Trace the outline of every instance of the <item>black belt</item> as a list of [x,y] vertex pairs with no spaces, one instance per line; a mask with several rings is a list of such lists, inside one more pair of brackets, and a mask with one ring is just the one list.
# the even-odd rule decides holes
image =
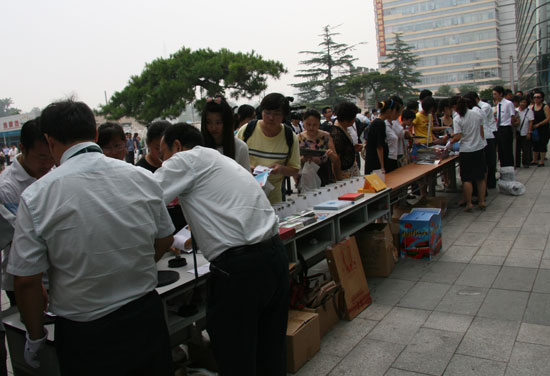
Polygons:
[[261,251],[264,248],[271,245],[279,239],[278,233],[277,235],[258,243],[253,244],[234,247],[228,249],[211,261],[211,264],[215,264],[228,258],[238,257],[251,252]]

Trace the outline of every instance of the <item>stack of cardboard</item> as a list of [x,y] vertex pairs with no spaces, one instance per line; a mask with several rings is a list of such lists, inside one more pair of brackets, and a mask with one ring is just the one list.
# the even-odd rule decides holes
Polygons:
[[320,340],[319,317],[317,313],[290,310],[289,315],[286,337],[287,351],[287,371],[293,373],[297,372],[300,368],[318,352],[320,348]]

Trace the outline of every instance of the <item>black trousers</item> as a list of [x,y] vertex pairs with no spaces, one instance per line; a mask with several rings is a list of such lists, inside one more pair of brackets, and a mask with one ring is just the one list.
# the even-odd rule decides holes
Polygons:
[[532,160],[532,152],[531,141],[527,139],[527,136],[521,136],[519,132],[516,132],[516,145],[515,166],[520,167],[523,163],[523,166],[529,166]]
[[496,173],[497,155],[496,148],[497,142],[495,137],[491,139],[487,139],[487,145],[484,150],[485,150],[485,158],[487,165],[487,188],[496,188]]
[[212,344],[212,348],[222,376],[232,375],[247,376],[259,375],[266,376],[275,375],[279,376],[286,375],[286,332],[289,304],[289,283],[288,260],[285,248],[277,235],[270,240],[254,245],[228,250],[211,262],[208,284],[207,321],[207,328]]
[[55,327],[55,344],[61,375],[65,376],[82,375],[144,375],[173,375],[172,362],[168,330],[166,325],[162,303],[156,291],[152,291],[146,295],[125,305],[117,310],[99,319],[87,322],[79,322],[57,317]]
[[500,126],[497,134],[498,154],[501,167],[514,166],[513,145],[513,126]]

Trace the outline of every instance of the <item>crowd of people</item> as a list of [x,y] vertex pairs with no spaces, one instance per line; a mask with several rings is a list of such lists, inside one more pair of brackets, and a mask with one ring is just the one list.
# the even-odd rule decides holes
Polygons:
[[[221,95],[207,98],[202,112],[200,130],[191,125],[160,120],[149,123],[145,140],[125,132],[117,122],[107,122],[97,127],[93,113],[84,103],[68,101],[49,104],[39,117],[22,125],[20,152],[3,151],[9,166],[0,176],[0,215],[7,222],[6,208],[16,215],[12,233],[2,233],[2,282],[12,305],[17,305],[27,328],[25,359],[33,367],[40,367],[39,355],[48,335],[43,323],[44,306],[56,314],[55,345],[62,374],[105,374],[106,368],[117,374],[134,374],[153,369],[155,374],[173,374],[168,336],[159,296],[155,291],[157,274],[155,264],[171,247],[174,233],[189,223],[196,245],[210,263],[207,327],[222,374],[285,375],[285,333],[288,311],[288,260],[278,233],[278,222],[271,204],[284,200],[286,179],[295,178],[299,188],[308,164],[322,186],[347,177],[375,172],[389,173],[408,163],[418,149],[435,145],[459,150],[460,175],[463,185],[465,211],[472,211],[475,194],[479,210],[484,210],[486,190],[496,186],[497,156],[501,166],[544,166],[549,138],[550,110],[541,91],[513,94],[498,86],[493,89],[493,105],[482,101],[476,93],[435,99],[427,89],[420,93],[419,100],[406,103],[396,95],[379,102],[375,111],[362,113],[354,103],[344,101],[336,106],[291,113],[289,99],[278,92],[265,95],[258,108],[243,104],[235,112]],[[252,176],[257,167],[268,167],[270,175],[263,189]]]

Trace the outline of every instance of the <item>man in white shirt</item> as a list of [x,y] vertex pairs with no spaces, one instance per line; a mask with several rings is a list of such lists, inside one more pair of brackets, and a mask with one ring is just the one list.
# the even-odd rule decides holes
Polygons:
[[533,127],[534,115],[533,110],[528,107],[529,103],[528,99],[525,97],[521,97],[518,109],[519,117],[519,123],[517,132],[516,149],[516,167],[522,164],[524,168],[529,168],[529,166],[532,161],[532,149],[530,140]]
[[199,248],[206,259],[210,261],[209,294],[207,305],[207,327],[216,359],[222,375],[286,375],[285,346],[289,299],[289,282],[287,253],[278,235],[278,220],[268,200],[253,176],[234,161],[211,149],[202,147],[203,143],[201,133],[189,124],[179,123],[166,128],[161,145],[163,165],[153,174],[163,188],[165,203],[177,197]]
[[497,86],[493,88],[493,97],[496,108],[495,109],[495,114],[497,130],[497,136],[498,154],[501,167],[514,166],[513,145],[513,134],[512,119],[515,115],[515,109],[513,103],[504,98],[504,88],[501,86]]
[[480,113],[483,118],[484,135],[487,145],[485,148],[485,155],[487,166],[487,188],[492,189],[496,188],[496,179],[497,147],[495,134],[497,130],[495,117],[491,105],[481,100],[478,94],[474,92],[470,92],[465,95],[465,97],[473,101],[481,109]]
[[97,133],[93,112],[84,103],[67,101],[50,104],[41,114],[41,127],[57,168],[28,187],[21,196],[7,271],[14,276],[15,292],[18,306],[28,332],[24,356],[28,364],[35,368],[40,366],[38,354],[49,336],[43,325],[41,275],[47,271],[49,276],[50,310],[57,315],[55,326],[55,344],[61,375],[139,374],[173,375],[169,339],[162,303],[155,289],[157,282],[156,260],[171,246],[173,227],[162,198],[162,189],[149,172],[112,158],[105,157],[96,143]]
[[[27,187],[50,171],[54,164],[48,145],[40,128],[39,118],[25,122],[21,129],[21,136],[20,145],[21,153],[13,159],[13,163],[0,175],[0,203],[6,207],[14,213],[17,211],[21,194]],[[2,257],[2,289],[5,290],[12,306],[16,304],[13,283],[13,276],[9,275],[6,270],[9,254],[9,246],[4,251]]]

